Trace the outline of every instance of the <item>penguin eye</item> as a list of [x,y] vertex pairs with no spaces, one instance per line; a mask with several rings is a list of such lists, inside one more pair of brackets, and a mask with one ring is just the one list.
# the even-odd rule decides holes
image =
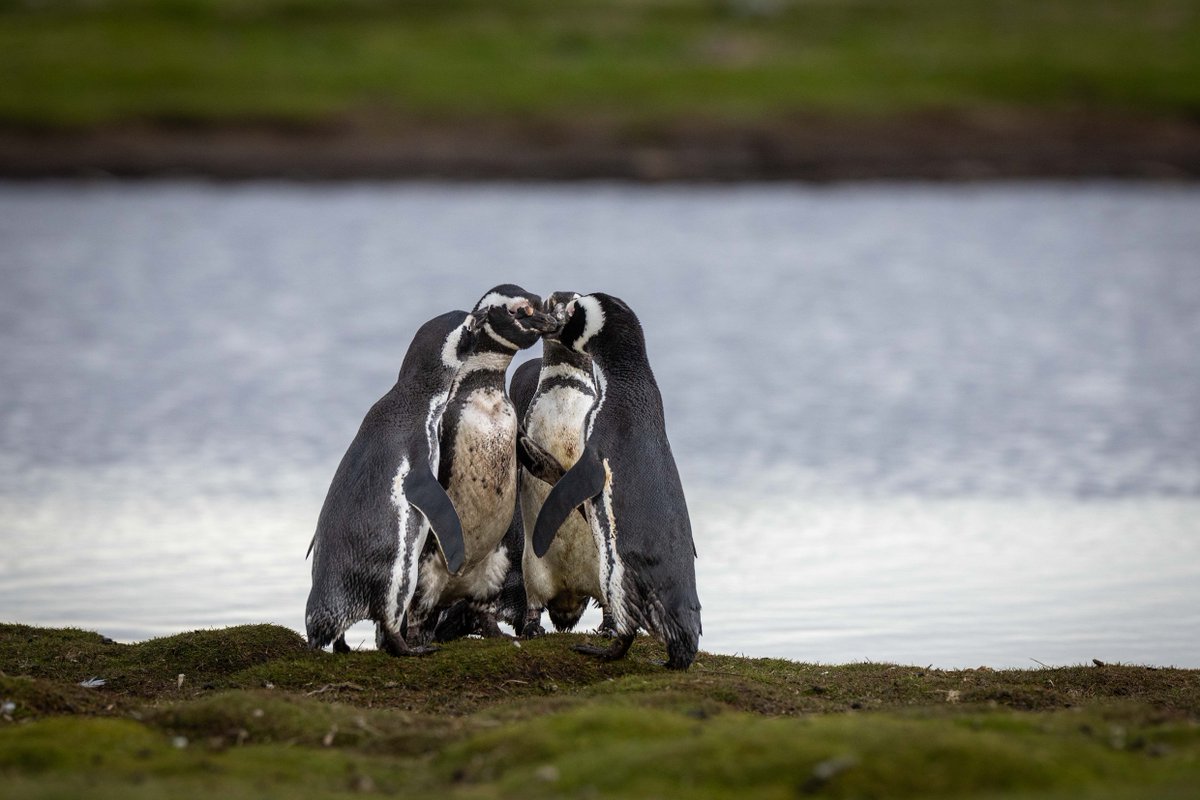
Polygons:
[[525,306],[520,309],[520,316],[525,317],[530,317],[532,314],[532,310],[529,306]]

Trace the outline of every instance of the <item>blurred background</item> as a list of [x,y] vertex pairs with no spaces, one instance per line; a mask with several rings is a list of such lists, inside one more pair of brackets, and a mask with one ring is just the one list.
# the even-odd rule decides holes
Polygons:
[[[471,306],[490,286],[513,281],[534,292],[603,290],[623,297],[642,318],[692,516],[707,650],[823,662],[873,660],[945,667],[1128,662],[1200,668],[1200,186],[1200,8],[1190,2],[827,2],[668,0],[453,2],[291,0],[0,1],[0,620],[90,628],[126,642],[206,626],[272,621],[301,631],[309,577],[304,554],[332,473],[368,407],[390,387],[415,328],[436,313]],[[374,639],[359,625],[351,644]]]
[[537,178],[603,177],[702,180],[1134,175],[1155,177],[1200,176],[1200,8],[1191,0],[576,0],[0,0],[0,175],[195,174],[211,176]]

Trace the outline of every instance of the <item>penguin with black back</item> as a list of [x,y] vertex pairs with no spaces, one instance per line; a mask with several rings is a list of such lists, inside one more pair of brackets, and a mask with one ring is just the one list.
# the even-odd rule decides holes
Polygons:
[[439,426],[456,372],[471,351],[478,321],[463,311],[450,311],[427,322],[417,332],[405,356],[396,384],[370,409],[336,471],[320,513],[309,551],[313,557],[312,582],[305,615],[309,647],[319,649],[333,643],[335,651],[348,652],[344,632],[363,618],[376,621],[378,645],[393,655],[424,654],[434,648],[410,647],[402,634],[404,617],[416,589],[419,559],[427,543],[436,550],[450,572],[459,572],[465,563],[462,524],[449,496],[435,476],[439,466]]
[[531,540],[535,556],[545,557],[564,522],[583,505],[597,545],[600,587],[616,628],[616,640],[608,647],[576,645],[578,651],[608,660],[623,658],[641,627],[666,642],[669,669],[687,669],[694,659],[702,629],[694,566],[696,554],[685,497],[666,432],[661,395],[647,357],[644,333],[637,317],[625,302],[601,292],[577,298],[566,306],[567,317],[561,329],[546,336],[573,350],[590,356],[597,395],[584,424],[584,448],[577,462],[556,482],[539,511]]
[[505,387],[505,374],[516,352],[534,345],[543,334],[557,330],[559,322],[541,310],[541,298],[513,284],[494,287],[479,300],[471,314],[478,325],[472,351],[456,372],[442,420],[438,482],[444,486],[462,522],[464,559],[461,571],[448,570],[444,554],[428,546],[421,560],[416,597],[410,607],[407,631],[410,643],[421,645],[433,636],[440,614],[460,600],[466,600],[478,619],[462,628],[490,635],[502,635],[496,622],[497,601],[515,555],[505,541],[516,508],[516,467],[517,415]]

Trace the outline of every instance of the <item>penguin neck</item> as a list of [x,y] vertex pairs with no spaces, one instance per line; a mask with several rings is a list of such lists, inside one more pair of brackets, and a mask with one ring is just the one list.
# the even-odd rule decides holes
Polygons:
[[515,354],[514,352],[485,350],[473,353],[468,356],[456,373],[450,394],[456,394],[469,378],[472,383],[485,382],[495,378],[502,387],[505,374]]
[[549,339],[544,340],[542,363],[544,367],[570,367],[586,373],[590,373],[591,367],[591,360],[589,356],[567,347],[560,343]]
[[593,375],[596,386],[602,396],[607,395],[615,391],[626,400],[647,408],[658,408],[661,415],[661,397],[652,371],[644,353],[624,353],[618,358],[606,359],[597,353],[593,353]]
[[653,381],[652,372],[643,347],[631,346],[627,343],[594,341],[589,349],[594,369],[601,371],[609,382],[643,382],[647,376]]
[[457,372],[439,359],[427,359],[410,363],[406,361],[398,374],[397,383],[410,384],[414,382],[426,383],[431,381],[436,385],[440,386],[443,391],[453,383],[453,379]]

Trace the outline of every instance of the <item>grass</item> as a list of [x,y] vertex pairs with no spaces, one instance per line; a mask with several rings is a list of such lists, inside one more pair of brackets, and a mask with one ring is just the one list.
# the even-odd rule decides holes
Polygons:
[[526,125],[614,125],[643,136],[690,121],[762,124],[808,114],[875,116],[948,111],[1069,109],[1190,119],[1200,115],[1200,6],[1190,0],[1009,0],[587,0],[342,0],[0,0],[0,125],[69,129],[144,122],[159,124],[392,125],[407,121],[471,124],[500,121]]
[[[824,665],[701,654],[687,674],[665,671],[661,645],[640,638],[625,661],[604,665],[568,652],[575,635],[555,635],[515,645],[508,640],[454,642],[432,657],[398,660],[374,651],[341,656],[310,652],[296,633],[267,624],[193,632],[132,645],[116,644],[90,632],[0,625],[0,703],[9,703],[0,724],[0,774],[7,798],[88,797],[340,797],[364,792],[422,797],[654,797],[686,792],[693,797],[1097,797],[1188,797],[1200,780],[1200,671],[1113,665],[1006,671],[949,671],[881,664]],[[91,689],[78,685],[92,677],[105,680]]]

